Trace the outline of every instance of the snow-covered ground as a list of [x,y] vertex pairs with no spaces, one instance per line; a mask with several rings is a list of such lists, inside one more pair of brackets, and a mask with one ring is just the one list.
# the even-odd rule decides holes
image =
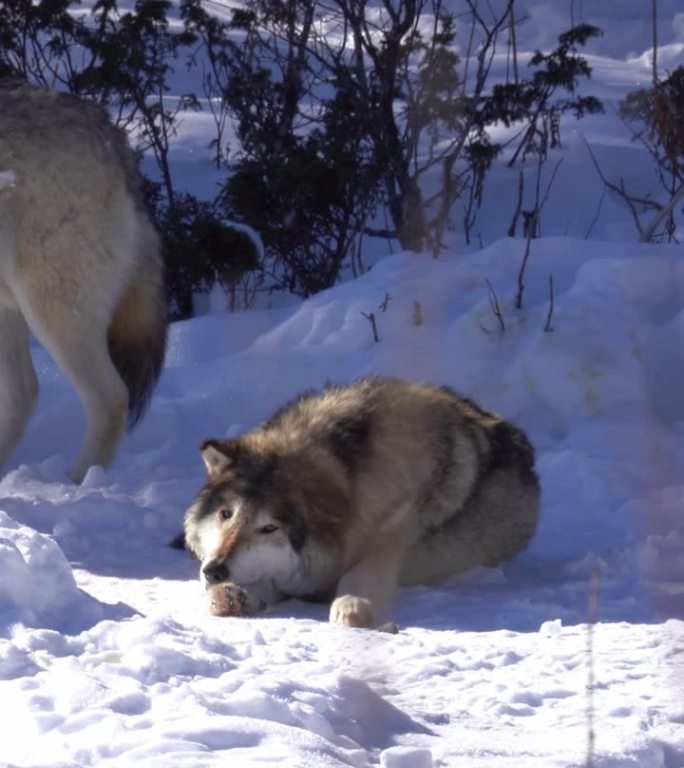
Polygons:
[[[644,184],[646,162],[610,109],[606,115],[564,127],[563,167],[541,221],[545,237],[532,243],[522,311],[512,308],[524,242],[499,238],[494,221],[506,228],[514,205],[515,171],[490,186],[484,249],[466,254],[456,247],[436,260],[411,254],[388,255],[362,278],[287,307],[230,315],[218,312],[173,326],[165,370],[145,421],[125,441],[111,470],[93,469],[78,488],[65,479],[83,433],[83,418],[72,387],[40,348],[34,351],[42,392],[31,427],[0,481],[0,765],[57,768],[96,766],[233,766],[437,768],[589,765],[590,731],[594,732],[592,764],[598,768],[680,768],[684,767],[684,254],[680,246],[638,245],[628,212],[606,199],[591,240],[583,238],[602,192],[584,152],[584,135],[611,168]],[[401,589],[392,611],[401,633],[393,635],[327,625],[325,607],[291,601],[258,618],[208,617],[194,561],[167,546],[204,475],[196,445],[205,437],[233,435],[253,426],[302,388],[369,374],[391,374],[449,384],[524,426],[535,445],[544,498],[539,532],[528,551],[503,568],[481,570],[436,587]],[[609,19],[625,40],[622,48],[612,39],[595,52],[593,88],[604,98],[620,99],[631,88],[648,82],[648,57],[630,47],[648,22],[648,2],[625,33],[637,3],[625,2],[624,18]],[[664,2],[670,25],[663,32],[672,67],[683,62],[684,15]],[[491,308],[485,277],[499,297],[506,328],[502,334]],[[554,279],[553,331],[546,332],[549,273]],[[376,345],[366,316],[376,314],[380,341]],[[587,21],[597,3],[574,3]],[[550,3],[527,3],[538,15],[557,7]]]

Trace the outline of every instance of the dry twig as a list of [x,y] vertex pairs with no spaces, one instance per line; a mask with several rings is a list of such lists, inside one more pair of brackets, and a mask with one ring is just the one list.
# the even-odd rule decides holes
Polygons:
[[379,338],[376,320],[375,313],[368,313],[362,312],[361,314],[368,319],[371,324],[373,334],[373,338],[375,343],[379,343]]

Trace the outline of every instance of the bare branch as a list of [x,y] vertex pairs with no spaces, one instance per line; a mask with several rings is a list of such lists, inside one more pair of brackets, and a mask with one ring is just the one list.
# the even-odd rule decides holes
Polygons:
[[600,167],[592,149],[585,137],[585,144],[595,168],[605,187],[612,191],[625,201],[628,206],[641,239],[643,238],[644,230],[641,224],[636,207],[637,203],[645,207],[648,206],[659,210],[663,207],[658,203],[651,200],[641,198],[637,198],[628,194],[624,186],[624,182],[622,179],[619,186],[614,183],[607,180]]
[[656,214],[651,222],[641,233],[640,242],[651,242],[656,230],[663,220],[673,212],[674,208],[684,197],[684,184],[682,184],[666,206]]
[[554,329],[551,324],[554,308],[554,291],[553,276],[551,272],[549,275],[549,296],[550,300],[549,304],[549,308],[544,328],[544,332],[552,332]]
[[552,187],[556,178],[559,169],[564,159],[562,156],[558,161],[553,170],[550,179],[543,197],[539,205],[538,210],[540,214],[549,196]]
[[[506,327],[502,311],[498,299],[497,295],[492,285],[488,279],[485,280],[489,294],[489,301],[492,311],[497,319],[499,326],[499,333],[502,334],[506,332]],[[483,328],[488,334],[490,332]]]
[[518,192],[516,206],[507,234],[510,237],[515,237],[518,222],[522,207],[524,187],[524,175],[522,170],[519,171],[518,186]]
[[523,212],[527,216],[526,239],[525,249],[520,269],[518,275],[518,289],[515,304],[516,309],[521,309],[522,307],[524,288],[524,277],[531,250],[531,240],[539,235],[540,217],[543,207],[547,200],[556,177],[559,168],[562,162],[562,157],[557,163],[551,175],[544,197],[540,199],[541,179],[541,172],[544,161],[543,157],[540,155],[538,160],[535,193],[535,205],[532,210]]
[[596,212],[585,235],[585,239],[589,239],[591,233],[593,229],[599,218],[606,195],[606,186],[604,185],[601,196],[598,203],[597,207]]
[[371,324],[373,335],[374,343],[379,343],[379,338],[376,320],[375,314],[373,312],[369,313],[361,312],[362,315],[367,319],[368,319]]

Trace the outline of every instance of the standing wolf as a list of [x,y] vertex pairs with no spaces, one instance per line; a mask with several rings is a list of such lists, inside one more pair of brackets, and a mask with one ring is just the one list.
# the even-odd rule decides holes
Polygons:
[[113,126],[102,108],[74,97],[31,87],[16,80],[0,80],[0,467],[22,435],[37,396],[37,383],[29,348],[29,331],[33,332],[73,382],[87,416],[87,436],[71,476],[79,482],[92,464],[105,465],[112,459],[127,421],[131,428],[142,415],[163,363],[166,335],[166,309],[158,237],[145,208],[139,174],[123,133]]
[[447,388],[409,383],[394,379],[373,378],[303,396],[254,430],[232,441],[208,440],[200,448],[209,479],[185,515],[186,546],[202,561],[201,574],[209,593],[211,611],[222,616],[255,612],[285,597],[331,599],[330,620],[353,626],[374,626],[377,611],[390,600],[398,584],[430,583],[479,565],[494,565],[522,551],[536,531],[540,493],[532,447],[521,430]]

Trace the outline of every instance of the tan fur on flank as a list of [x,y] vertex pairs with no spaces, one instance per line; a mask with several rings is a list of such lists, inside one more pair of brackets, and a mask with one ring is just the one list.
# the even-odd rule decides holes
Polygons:
[[185,515],[185,542],[202,562],[202,578],[209,587],[224,584],[231,594],[231,605],[240,602],[243,612],[253,612],[286,597],[331,599],[330,620],[353,626],[371,626],[394,595],[397,584],[427,584],[479,565],[494,565],[514,556],[528,544],[538,525],[539,490],[532,447],[520,429],[447,388],[374,378],[302,396],[244,437],[226,441],[208,440],[200,447],[209,480]]
[[0,465],[8,457],[22,435],[36,399],[37,384],[29,350],[29,332],[33,332],[74,384],[87,416],[88,433],[72,474],[79,481],[91,465],[110,463],[126,424],[134,425],[144,410],[163,363],[166,334],[166,311],[158,237],[145,208],[140,177],[123,133],[112,126],[104,110],[78,98],[28,86],[15,80],[0,80],[0,181],[0,245]]

